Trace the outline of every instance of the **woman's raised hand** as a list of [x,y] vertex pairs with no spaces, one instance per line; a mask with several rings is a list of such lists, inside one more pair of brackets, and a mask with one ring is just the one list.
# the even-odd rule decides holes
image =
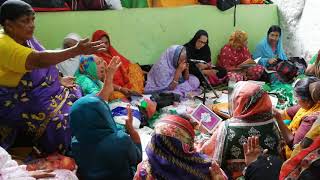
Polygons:
[[[243,149],[245,158],[245,162],[247,166],[253,162],[257,160],[258,156],[262,154],[262,148],[260,146],[259,141],[259,137],[257,136],[251,136],[250,138],[249,136],[247,142],[243,144]],[[264,154],[268,151],[264,150]]]
[[111,83],[113,79],[113,77],[114,75],[117,70],[121,65],[121,61],[119,56],[114,56],[111,60],[109,64],[108,65],[105,63],[106,68],[105,73],[105,83],[109,78],[109,81],[111,77]]
[[127,107],[126,108],[128,113],[127,114],[128,118],[127,116],[128,119],[126,121],[125,126],[128,131],[133,129],[133,119],[132,110],[130,106],[131,105],[127,105]]
[[105,63],[106,68],[105,71],[104,83],[103,87],[99,93],[97,95],[101,97],[103,99],[107,101],[112,93],[114,89],[113,86],[113,78],[114,74],[119,67],[120,67],[121,63],[120,59],[118,56],[114,56],[111,60],[109,64],[108,65]]
[[105,44],[101,41],[90,42],[88,38],[80,40],[76,46],[77,51],[79,55],[82,54],[86,55],[90,55],[99,52],[106,51],[106,49]]

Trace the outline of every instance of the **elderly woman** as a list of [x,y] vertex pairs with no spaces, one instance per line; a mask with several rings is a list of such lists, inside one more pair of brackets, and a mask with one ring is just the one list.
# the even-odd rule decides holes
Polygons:
[[108,64],[109,64],[113,56],[119,56],[122,63],[120,67],[115,74],[113,82],[113,83],[118,86],[115,88],[115,92],[111,95],[111,99],[123,98],[130,95],[139,94],[143,93],[144,83],[144,77],[143,72],[139,65],[131,62],[119,53],[111,44],[111,39],[107,32],[106,32],[102,30],[98,30],[93,33],[92,37],[92,41],[96,41],[100,40],[104,43],[107,50],[106,52],[101,52],[94,54],[102,58]]
[[[80,59],[80,56],[76,56],[76,57],[71,58],[58,64],[57,65],[58,70],[65,76],[74,76],[74,75],[78,68]],[[76,45],[81,39],[81,37],[77,34],[73,33],[69,33],[64,39],[63,44],[63,49],[71,48],[72,47]]]
[[71,136],[71,131],[69,125],[69,110],[74,100],[80,95],[74,88],[74,83],[72,79],[64,78],[59,80],[58,71],[55,65],[65,60],[81,54],[91,54],[100,51],[105,50],[100,42],[88,42],[88,40],[82,40],[75,46],[64,50],[50,51],[45,51],[41,45],[33,38],[35,13],[30,5],[20,0],[7,0],[0,8],[0,22],[4,30],[0,35],[0,52],[1,56],[0,67],[0,122],[1,126],[0,137],[0,145],[4,148],[8,148],[14,143],[17,138],[24,142],[29,142],[44,152],[51,153],[60,150],[65,150],[70,146]]
[[[105,64],[102,58],[99,57],[95,55],[90,55],[88,56],[82,56],[81,55],[79,64],[78,69],[75,74],[76,82],[81,88],[84,95],[93,94],[95,94],[101,90],[103,86],[104,73],[105,69]],[[126,94],[127,93],[124,88],[121,88],[120,86],[113,84],[114,89],[121,89],[118,91],[124,94]]]
[[177,45],[173,45],[166,50],[161,56],[159,61],[153,65],[148,75],[145,90],[146,93],[163,92],[172,92],[181,96],[184,97],[190,92],[197,90],[200,84],[199,80],[194,76],[189,74],[189,66],[187,62],[187,54],[186,49],[182,46]]
[[[288,146],[286,152],[287,157],[289,158],[291,154],[291,150],[288,147],[292,147],[300,142],[304,138],[306,134],[310,129],[315,121],[320,115],[320,103],[319,99],[320,85],[319,79],[314,77],[310,77],[298,81],[294,87],[295,95],[299,106],[294,107],[290,108],[283,112],[281,116],[276,116],[279,118],[276,118],[280,128],[282,134]],[[283,119],[292,120],[288,126],[284,125]]]
[[[254,53],[253,54],[253,58],[261,58],[258,63],[268,69],[274,70],[273,67],[276,66],[279,60],[282,61],[288,60],[282,45],[281,30],[280,26],[274,25],[269,28],[269,29],[267,33],[267,37],[266,37],[257,45]],[[269,73],[269,78],[272,83],[281,82],[285,79],[287,79],[285,77],[281,77],[277,72],[272,72],[274,73]]]
[[222,122],[209,140],[203,145],[201,149],[204,153],[209,155],[220,164],[222,169],[231,177],[235,179],[238,177],[242,176],[242,172],[246,166],[245,161],[244,154],[242,151],[243,144],[247,142],[247,137],[252,136],[260,136],[260,146],[265,149],[268,149],[268,152],[273,155],[279,156],[281,151],[280,140],[280,133],[276,124],[273,118],[271,101],[267,93],[257,84],[245,81],[241,81],[236,83],[230,99],[230,112],[232,118]]
[[132,179],[134,174],[133,170],[142,159],[142,154],[141,143],[139,135],[133,127],[132,121],[133,121],[132,113],[130,108],[128,108],[128,120],[126,120],[126,127],[128,134],[124,133],[122,130],[118,130],[115,122],[112,116],[109,105],[106,103],[113,91],[112,83],[114,74],[121,64],[119,57],[114,57],[106,68],[103,88],[96,94],[91,94],[81,98],[75,102],[72,108],[70,116],[71,118],[71,126],[75,139],[72,143],[72,151],[75,159],[79,167],[80,178],[93,180],[112,179],[123,180]]
[[238,30],[233,32],[229,40],[229,43],[224,46],[221,50],[218,56],[218,60],[217,65],[226,68],[228,71],[228,78],[235,81],[254,80],[259,80],[264,71],[263,66],[255,64],[256,63],[252,60],[250,52],[247,46],[248,37],[247,33],[243,31]]
[[104,79],[104,76],[105,66],[104,62],[101,58],[94,55],[89,55],[91,56],[81,56],[80,61],[80,65],[78,68],[77,72],[75,73],[76,83],[80,86],[82,90],[84,95],[91,94],[95,94],[99,92],[102,88],[104,83],[100,80]]
[[196,152],[193,145],[195,135],[193,127],[188,117],[179,115],[170,115],[161,119],[155,126],[155,133],[153,136],[146,149],[148,159],[139,164],[134,178],[135,180],[152,179],[181,179],[185,180],[202,179],[214,179],[220,175],[220,180],[225,179],[224,173],[220,169],[216,163],[213,163],[214,168],[212,170],[216,171],[210,174],[210,168],[212,165],[211,158],[203,154]]

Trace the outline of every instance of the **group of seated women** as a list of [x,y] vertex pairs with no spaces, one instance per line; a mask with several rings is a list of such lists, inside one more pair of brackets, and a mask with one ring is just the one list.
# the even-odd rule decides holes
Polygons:
[[[79,177],[87,179],[222,179],[239,177],[247,165],[247,169],[244,174],[247,178],[259,176],[279,176],[284,178],[304,175],[314,177],[319,157],[319,99],[320,81],[315,77],[308,77],[297,82],[294,89],[299,106],[282,111],[273,109],[268,95],[260,86],[243,80],[258,80],[265,69],[279,61],[288,60],[281,46],[281,29],[277,26],[272,26],[269,30],[267,36],[256,48],[253,58],[262,58],[255,64],[246,45],[248,38],[246,32],[240,31],[233,32],[228,43],[222,48],[218,58],[218,69],[211,64],[211,55],[208,43],[208,33],[202,30],[198,31],[190,41],[183,46],[179,45],[170,46],[150,69],[145,86],[143,72],[140,67],[119,54],[111,45],[111,38],[106,32],[99,30],[93,33],[92,40],[82,39],[76,34],[69,34],[64,40],[62,50],[46,51],[33,36],[35,15],[30,5],[20,0],[8,0],[0,8],[0,20],[3,30],[0,34],[0,53],[2,58],[0,66],[0,144],[5,150],[13,146],[25,145],[34,146],[43,153],[48,154],[55,152],[65,153],[71,149],[74,158],[79,166]],[[144,93],[169,92],[185,96],[199,87],[202,74],[209,79],[209,82],[220,83],[230,79],[237,81],[230,99],[232,118],[220,124],[210,139],[198,148],[194,147],[195,138],[194,123],[188,116],[168,116],[161,119],[155,127],[155,132],[146,150],[148,158],[142,162],[141,143],[139,135],[132,124],[132,111],[130,107],[127,108],[128,119],[125,124],[125,131],[118,129],[112,116],[108,101]],[[260,159],[259,143],[272,158]],[[318,59],[316,64],[309,68],[311,73],[317,71]],[[276,81],[279,76],[276,71],[269,76]],[[282,151],[284,147],[288,160],[283,163],[284,158]],[[260,173],[260,169],[266,166],[274,167]],[[223,68],[228,70],[226,77],[222,77]],[[296,163],[304,161],[308,157],[308,164]],[[275,161],[274,165],[262,161]],[[282,136],[285,141],[286,148],[281,141]],[[0,166],[1,174],[6,171]],[[59,73],[56,64],[60,70],[64,77]],[[190,59],[197,63],[190,63]]]

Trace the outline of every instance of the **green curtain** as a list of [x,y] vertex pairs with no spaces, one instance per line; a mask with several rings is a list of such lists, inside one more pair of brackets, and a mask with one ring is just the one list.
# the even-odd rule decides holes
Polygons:
[[148,7],[148,3],[147,0],[121,0],[122,6],[126,8],[144,8]]

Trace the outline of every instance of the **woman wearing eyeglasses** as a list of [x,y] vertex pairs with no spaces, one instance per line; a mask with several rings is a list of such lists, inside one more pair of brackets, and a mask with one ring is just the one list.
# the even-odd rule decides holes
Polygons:
[[[205,30],[198,30],[194,36],[188,43],[184,44],[185,47],[187,51],[187,55],[188,59],[195,60],[195,62],[191,62],[189,70],[191,74],[195,75],[198,79],[203,80],[202,74],[206,76],[211,84],[214,85],[220,84],[223,80],[220,80],[226,75],[220,70],[212,69],[211,57],[211,53],[209,45],[208,34]],[[199,63],[199,61],[203,61],[203,63]]]

